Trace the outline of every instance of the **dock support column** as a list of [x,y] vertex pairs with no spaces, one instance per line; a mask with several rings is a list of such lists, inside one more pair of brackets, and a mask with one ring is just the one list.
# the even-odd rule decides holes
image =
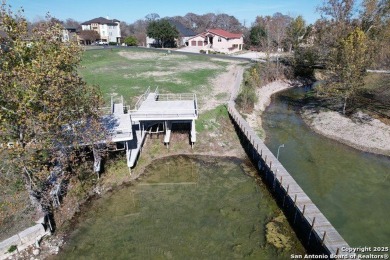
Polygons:
[[191,132],[190,134],[191,146],[193,149],[193,146],[196,141],[196,133],[195,120],[192,120],[191,125]]
[[94,172],[98,173],[97,174],[98,180],[100,176],[99,174],[101,169],[101,156],[99,152],[99,149],[97,147],[93,146],[92,148],[94,159]]
[[164,144],[168,145],[167,146],[168,149],[169,147],[170,138],[171,134],[172,122],[166,121],[164,122],[165,126],[165,131]]

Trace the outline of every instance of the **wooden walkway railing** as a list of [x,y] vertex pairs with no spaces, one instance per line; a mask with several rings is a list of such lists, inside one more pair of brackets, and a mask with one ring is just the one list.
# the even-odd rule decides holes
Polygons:
[[[301,239],[305,244],[309,251],[320,254],[325,254],[333,258],[337,255],[340,257],[348,254],[342,250],[350,247],[337,231],[316,206],[263,142],[238,112],[235,108],[235,103],[231,100],[228,104],[228,111],[232,120],[233,120],[241,141],[248,155],[257,168],[270,189],[281,206],[287,217]],[[357,259],[353,256],[348,256],[352,259]]]

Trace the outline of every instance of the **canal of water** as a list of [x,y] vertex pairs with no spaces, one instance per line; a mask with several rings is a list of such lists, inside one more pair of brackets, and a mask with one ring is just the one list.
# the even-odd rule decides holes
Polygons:
[[[301,254],[305,251],[286,221],[280,215],[281,211],[263,184],[255,177],[256,172],[242,160],[231,158],[219,158],[176,156],[155,161],[146,171],[140,180],[132,186],[124,187],[103,198],[93,201],[77,219],[74,231],[70,234],[65,247],[58,257],[62,259],[227,259],[247,257],[251,259],[287,259],[292,254]],[[267,234],[270,241],[274,241],[273,245],[267,242]],[[283,247],[278,249],[281,243]]]
[[267,137],[266,144],[275,155],[280,144],[284,144],[285,148],[280,148],[279,160],[322,212],[330,221],[351,247],[362,246],[390,246],[390,159],[383,156],[379,156],[359,151],[319,135],[310,130],[304,123],[299,114],[300,107],[294,106],[292,100],[299,100],[305,92],[302,88],[288,90],[277,95],[273,96],[273,100],[263,116],[263,123]]

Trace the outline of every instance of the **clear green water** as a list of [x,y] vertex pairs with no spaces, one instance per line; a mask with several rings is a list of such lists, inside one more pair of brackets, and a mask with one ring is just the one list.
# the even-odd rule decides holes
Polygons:
[[267,137],[266,144],[276,155],[279,144],[285,144],[285,148],[280,149],[280,160],[285,167],[349,244],[351,246],[390,246],[390,240],[390,159],[356,150],[316,134],[308,128],[299,116],[298,109],[289,103],[284,97],[290,97],[299,98],[303,93],[303,89],[292,89],[273,97],[273,101],[264,115],[263,122]]
[[155,161],[153,165],[149,166],[144,176],[135,185],[123,188],[101,199],[94,201],[78,219],[78,223],[69,238],[66,246],[59,256],[60,259],[230,259],[234,258],[265,259],[288,259],[291,253],[302,254],[303,250],[289,226],[280,227],[284,235],[290,237],[289,244],[292,250],[277,249],[266,242],[265,224],[281,213],[276,204],[262,184],[257,182],[248,168],[241,160],[216,158],[175,156],[170,158]]

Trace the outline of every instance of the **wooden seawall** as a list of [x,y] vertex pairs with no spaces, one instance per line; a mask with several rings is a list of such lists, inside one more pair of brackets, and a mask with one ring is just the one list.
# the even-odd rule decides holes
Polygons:
[[[235,108],[235,103],[231,100],[228,104],[228,111],[238,133],[245,150],[259,172],[261,176],[270,189],[298,235],[310,253],[317,254],[326,254],[332,258],[343,257],[344,260],[347,253],[342,250],[350,247],[337,231],[316,206],[292,177],[248,124],[242,117]],[[351,258],[357,259],[352,256]]]

